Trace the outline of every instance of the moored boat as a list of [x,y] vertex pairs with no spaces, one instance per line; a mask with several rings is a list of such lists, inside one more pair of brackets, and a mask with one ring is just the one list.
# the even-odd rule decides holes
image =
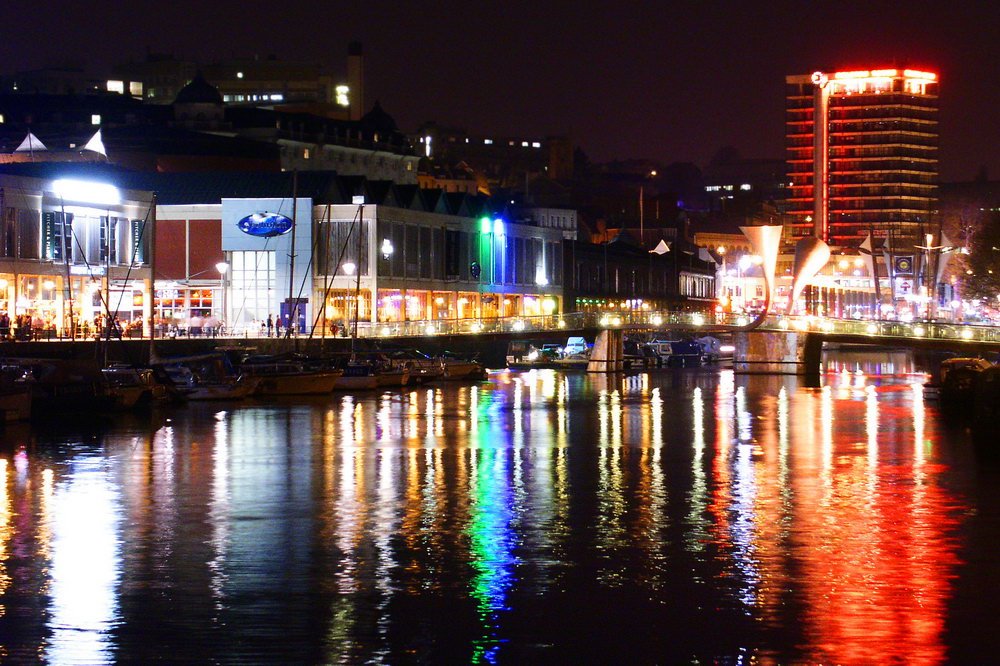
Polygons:
[[259,380],[256,391],[257,395],[266,396],[297,395],[319,395],[331,393],[343,371],[335,368],[312,368],[307,364],[306,359],[282,356],[268,357],[249,357],[240,366],[240,371],[248,376]]
[[254,394],[261,379],[237,372],[226,354],[218,352],[159,360],[152,365],[169,384],[172,391],[181,398],[187,400],[240,400]]
[[377,371],[373,365],[365,362],[348,362],[341,368],[342,373],[337,379],[333,388],[334,391],[368,390],[378,388],[379,385]]

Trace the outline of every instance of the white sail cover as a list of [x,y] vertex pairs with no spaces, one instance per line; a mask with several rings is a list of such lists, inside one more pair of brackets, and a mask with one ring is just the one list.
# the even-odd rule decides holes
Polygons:
[[107,158],[107,153],[103,143],[100,129],[99,129],[87,143],[83,148],[83,150],[87,150],[99,153]]
[[35,136],[30,131],[22,142],[14,152],[21,152],[44,151],[48,150],[47,147]]

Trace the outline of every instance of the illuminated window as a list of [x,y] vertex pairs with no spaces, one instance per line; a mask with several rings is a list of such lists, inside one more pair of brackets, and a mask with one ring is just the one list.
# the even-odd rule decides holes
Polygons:
[[124,93],[124,82],[119,80],[108,80],[106,84],[107,91],[122,94]]
[[232,253],[231,283],[233,293],[241,294],[241,308],[236,316],[240,318],[239,324],[265,320],[273,307],[273,296],[276,284],[276,252],[237,251]]
[[741,184],[740,189],[742,191],[750,191],[751,189],[751,185],[749,184]]
[[529,145],[530,144],[526,141],[523,141],[521,144],[522,147],[528,147]]
[[131,96],[138,97],[142,97],[143,93],[144,85],[142,82],[129,82],[129,91]]
[[5,121],[3,114],[0,114],[0,124],[3,124]]
[[493,144],[493,140],[491,139],[484,139],[484,144],[487,145],[491,145]]
[[344,107],[349,106],[349,87],[346,85],[339,85],[335,87],[335,99],[337,104]]
[[540,148],[541,146],[540,142],[534,142],[531,144],[533,148]]
[[270,100],[273,101],[283,101],[284,97],[283,94],[278,93],[280,94],[271,94],[270,96]]
[[303,149],[303,158],[306,159],[310,159],[310,151],[308,148],[304,148],[306,149]]
[[101,116],[98,114],[92,114],[91,119],[91,124],[94,125],[100,125],[101,123]]

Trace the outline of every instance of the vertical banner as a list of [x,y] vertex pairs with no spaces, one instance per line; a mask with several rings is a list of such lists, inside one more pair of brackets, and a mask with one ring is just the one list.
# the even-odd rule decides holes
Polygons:
[[55,221],[55,213],[51,212],[44,212],[42,215],[42,259],[54,260],[58,258],[57,253],[61,254],[56,247]]
[[131,221],[131,239],[132,237],[131,247],[133,254],[130,260],[134,263],[141,264],[145,263],[146,256],[145,247],[146,240],[144,232],[145,221],[141,220],[135,219]]

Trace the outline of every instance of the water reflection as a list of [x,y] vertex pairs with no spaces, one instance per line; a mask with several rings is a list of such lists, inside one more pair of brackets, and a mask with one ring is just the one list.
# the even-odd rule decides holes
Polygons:
[[0,460],[0,643],[6,656],[42,655],[51,661],[134,661],[162,657],[283,663],[625,661],[727,660],[939,663],[946,658],[945,628],[954,578],[960,570],[958,535],[967,500],[952,490],[955,471],[934,411],[906,378],[893,380],[855,363],[827,374],[817,389],[793,377],[736,376],[728,370],[676,371],[621,377],[539,371],[496,374],[491,381],[278,405],[192,406],[177,410],[151,434],[110,429],[98,434],[99,447],[58,447],[54,441],[6,450]]

